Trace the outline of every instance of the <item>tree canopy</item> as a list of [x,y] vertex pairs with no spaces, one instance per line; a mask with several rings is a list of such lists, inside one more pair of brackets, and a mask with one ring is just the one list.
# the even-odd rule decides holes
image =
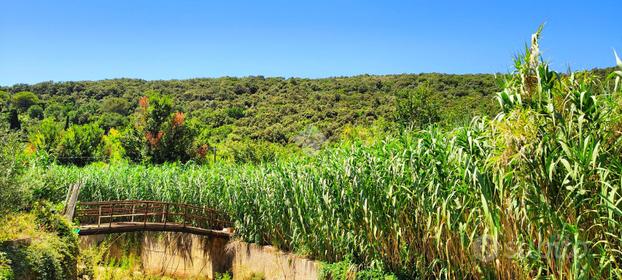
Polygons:
[[496,77],[488,74],[454,75],[431,73],[432,74],[368,75],[314,79],[253,76],[161,81],[149,81],[134,79],[120,79],[72,82],[45,82],[31,85],[23,84],[0,88],[1,113],[8,127],[22,132],[29,142],[32,151],[62,162],[82,165],[97,159],[125,158],[137,162],[202,161],[217,148],[219,157],[238,162],[270,160],[279,155],[296,153],[301,150],[316,150],[339,139],[361,138],[380,134],[375,124],[382,123],[383,130],[400,127],[409,129],[422,128],[429,125],[450,126],[463,123],[478,115],[490,115],[498,109],[494,95],[500,90]]

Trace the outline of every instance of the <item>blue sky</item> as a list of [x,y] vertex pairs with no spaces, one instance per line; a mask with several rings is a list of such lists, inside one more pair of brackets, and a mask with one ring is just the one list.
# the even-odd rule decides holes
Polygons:
[[144,1],[140,0],[72,1],[12,1],[0,0],[0,85],[46,81],[93,80],[124,77],[148,79],[181,79],[197,77],[242,76],[254,75],[294,77],[321,77],[362,74],[385,74],[435,72],[456,73],[481,73],[506,72],[510,69],[512,57],[519,52],[540,23],[547,22],[541,44],[545,58],[558,70],[613,66],[613,48],[622,53],[622,1],[451,1],[243,1]]

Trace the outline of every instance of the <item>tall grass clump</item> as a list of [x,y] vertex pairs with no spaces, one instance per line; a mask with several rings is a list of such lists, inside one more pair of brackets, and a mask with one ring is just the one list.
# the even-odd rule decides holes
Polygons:
[[81,194],[81,200],[149,199],[207,204],[226,210],[235,219],[238,235],[243,239],[294,251],[328,262],[338,262],[346,259],[363,266],[380,267],[404,278],[497,278],[514,279],[537,278],[566,279],[622,278],[622,157],[622,98],[617,82],[622,72],[615,72],[604,82],[587,73],[560,74],[552,71],[539,55],[538,30],[524,54],[515,60],[515,71],[503,79],[504,88],[498,95],[501,110],[495,118],[476,118],[468,125],[448,131],[433,127],[387,139],[371,145],[354,144],[324,150],[315,157],[279,161],[258,165],[177,165],[143,166],[122,164],[110,165],[91,165],[84,168],[53,166],[46,170],[42,185],[64,187],[71,182],[81,180],[85,184]]

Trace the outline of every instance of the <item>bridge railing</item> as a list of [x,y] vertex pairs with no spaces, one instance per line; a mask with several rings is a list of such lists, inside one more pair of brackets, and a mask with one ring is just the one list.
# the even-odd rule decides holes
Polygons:
[[90,225],[99,227],[111,227],[115,223],[129,223],[136,224],[143,223],[145,227],[149,224],[172,224],[205,229],[222,230],[223,228],[232,227],[232,223],[226,214],[220,211],[206,207],[177,203],[172,203],[157,201],[129,200],[121,201],[78,202],[74,217],[83,225]]

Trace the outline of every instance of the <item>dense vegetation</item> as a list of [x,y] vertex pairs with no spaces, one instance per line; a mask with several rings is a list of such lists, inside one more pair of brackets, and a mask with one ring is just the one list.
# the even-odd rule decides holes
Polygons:
[[240,162],[254,162],[270,160],[283,154],[296,153],[306,149],[317,150],[326,143],[336,142],[357,127],[396,122],[405,126],[418,127],[434,122],[451,125],[469,120],[470,116],[492,113],[497,108],[490,95],[499,89],[492,74],[467,75],[421,74],[417,75],[361,76],[314,79],[253,77],[156,81],[121,79],[90,82],[48,82],[31,85],[20,84],[0,89],[0,118],[2,123],[17,131],[30,143],[30,151],[50,160],[80,165],[95,161],[111,161],[122,158],[137,162],[204,161],[213,158],[215,147],[217,159]]
[[27,159],[23,154],[23,146],[14,135],[3,131],[0,134],[0,230],[0,274],[0,279],[75,279],[77,274],[76,260],[78,253],[78,246],[77,237],[68,221],[55,214],[51,206],[45,203],[33,203],[32,187],[23,175],[27,169]]
[[37,205],[31,213],[13,214],[0,218],[0,227],[4,230],[0,231],[0,279],[52,279],[56,280],[77,279],[78,238],[69,222],[52,211],[49,205]]
[[501,110],[494,118],[476,118],[469,124],[455,128],[432,127],[385,136],[372,142],[350,141],[323,150],[315,156],[304,156],[258,164],[238,165],[224,162],[210,165],[170,164],[145,166],[125,163],[89,165],[83,168],[54,165],[32,169],[29,177],[39,178],[37,187],[52,198],[60,198],[69,183],[81,180],[85,183],[80,199],[95,200],[139,198],[213,205],[227,210],[235,219],[238,235],[245,240],[273,245],[329,262],[344,260],[393,272],[397,277],[448,278],[480,277],[491,278],[532,278],[546,276],[556,278],[621,278],[622,218],[622,159],[621,155],[622,97],[618,84],[622,72],[617,71],[604,80],[589,73],[559,74],[550,70],[539,56],[536,35],[532,46],[523,57],[516,59],[516,71],[504,80],[502,89],[497,95]]
[[[525,54],[516,59],[514,72],[504,77],[498,89],[490,83],[490,91],[472,100],[445,98],[434,81],[418,82],[409,79],[432,77],[457,79],[465,76],[411,75],[310,80],[245,78],[158,82],[124,81],[142,85],[217,83],[258,82],[257,90],[239,91],[237,98],[204,100],[202,104],[218,104],[205,114],[226,110],[241,99],[258,100],[252,106],[240,105],[231,122],[217,125],[205,119],[207,133],[196,127],[192,119],[202,120],[198,109],[181,113],[194,103],[168,87],[128,90],[138,105],[128,105],[128,125],[113,130],[91,120],[72,125],[62,124],[62,117],[20,126],[40,129],[30,135],[24,159],[31,167],[21,171],[28,188],[15,190],[25,201],[44,199],[60,203],[69,185],[77,181],[84,182],[80,200],[148,199],[210,205],[227,211],[235,221],[237,235],[244,240],[273,245],[327,262],[323,273],[326,278],[354,277],[358,279],[465,278],[496,278],[515,279],[536,278],[571,279],[622,278],[622,93],[622,61],[618,60],[618,70],[609,74],[585,72],[562,74],[552,71],[539,55],[537,32]],[[247,137],[247,141],[276,144],[289,157],[272,157],[268,160],[207,160],[181,148],[193,147],[197,153],[203,145],[230,145]],[[325,134],[330,138],[342,131],[334,143],[313,154],[298,152],[295,138],[296,133],[284,132],[285,137],[267,137],[261,131],[276,132],[275,123],[307,135]],[[22,120],[34,105],[51,98],[34,89],[14,87],[11,92],[30,90],[40,94],[15,93],[6,118]],[[467,104],[478,104],[471,113],[483,114],[462,125],[451,120],[464,113],[456,109]],[[330,116],[322,114],[340,108],[347,112],[375,112],[372,120],[364,113],[344,122],[341,113]],[[96,158],[92,151],[96,144],[110,155],[100,162],[62,160]],[[294,88],[288,98],[266,92],[281,85]],[[497,115],[487,114],[491,109],[482,97],[497,94]],[[364,92],[340,88],[346,81],[369,88]],[[218,141],[211,133],[227,126],[233,129]],[[17,102],[14,96],[25,96],[34,102]],[[300,110],[316,110],[307,119]],[[283,119],[270,119],[266,112],[271,111]],[[248,153],[259,159],[257,146]],[[182,102],[175,104],[169,95],[177,96]],[[287,114],[281,108],[299,108]],[[114,82],[104,81],[85,84],[98,85]],[[375,106],[373,97],[384,98]],[[44,84],[53,87],[71,83]],[[339,100],[329,92],[339,91]],[[115,161],[115,151],[124,151]],[[157,164],[135,164],[127,160]],[[61,153],[66,149],[82,152]],[[83,166],[64,165],[72,162]]]

